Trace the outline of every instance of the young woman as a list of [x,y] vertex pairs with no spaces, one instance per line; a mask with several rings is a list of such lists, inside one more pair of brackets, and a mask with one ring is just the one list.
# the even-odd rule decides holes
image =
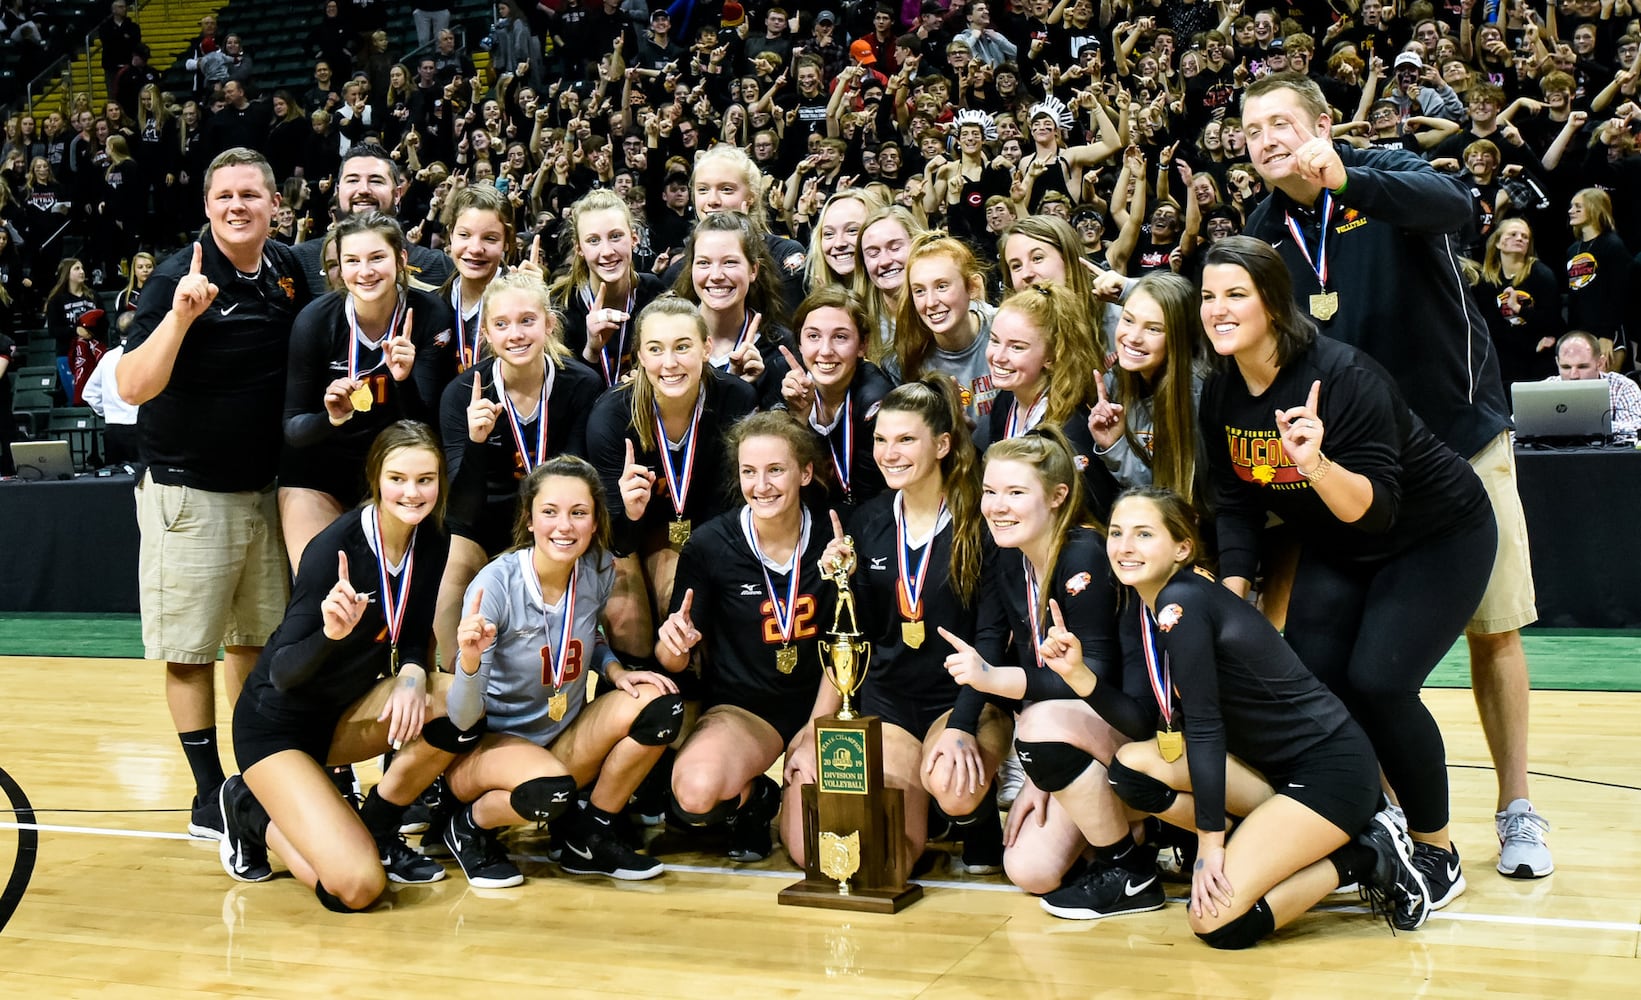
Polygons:
[[[717,212],[740,212],[750,218],[761,242],[778,269],[772,276],[780,283],[783,314],[793,310],[805,295],[804,272],[806,253],[802,243],[769,232],[765,191],[768,181],[751,156],[737,146],[721,142],[703,153],[695,160],[690,177],[693,206],[698,220]],[[678,288],[678,277],[690,263],[689,258],[680,256],[662,277],[671,287]]]
[[669,615],[658,631],[655,654],[662,667],[675,674],[686,670],[697,647],[703,648],[703,713],[678,752],[672,779],[673,808],[682,820],[697,827],[727,819],[730,833],[729,857],[745,861],[761,860],[773,850],[769,826],[781,805],[779,789],[764,773],[784,751],[790,759],[812,759],[812,719],[836,711],[841,703],[836,690],[822,678],[818,637],[828,623],[822,613],[833,601],[822,599],[821,555],[831,535],[815,524],[800,497],[818,458],[814,436],[785,413],[763,412],[746,417],[732,428],[725,445],[735,457],[743,508],[719,516],[693,533],[679,556]]
[[512,207],[506,196],[488,186],[460,186],[447,200],[442,218],[448,237],[447,251],[455,270],[440,291],[450,304],[457,373],[464,372],[479,362],[484,336],[480,323],[480,312],[485,290],[497,275],[504,272],[505,256],[515,236]]
[[[1422,924],[1429,910],[1428,890],[1412,861],[1412,845],[1388,809],[1376,814],[1381,797],[1373,748],[1342,702],[1312,674],[1258,611],[1194,568],[1201,547],[1190,502],[1170,491],[1152,488],[1125,493],[1114,509],[1106,546],[1112,573],[1139,595],[1146,665],[1162,724],[1156,740],[1138,740],[1118,749],[1109,780],[1128,805],[1198,834],[1188,917],[1191,930],[1214,949],[1247,948],[1300,916],[1342,885],[1361,884],[1378,904],[1387,904],[1394,927],[1411,931]],[[1056,624],[1044,643],[1044,661],[1077,691],[1093,694],[1099,683],[1082,662],[1078,639]],[[1051,913],[1061,910],[1060,893],[1050,893],[1042,903]],[[1227,833],[1229,815],[1240,817],[1234,834]]]
[[13,205],[7,203],[5,213],[7,221],[18,222],[22,227],[22,242],[29,250],[29,264],[35,274],[47,274],[59,266],[64,240],[60,235],[70,223],[74,206],[74,196],[68,185],[57,179],[49,161],[43,155],[29,162],[26,185],[8,191],[0,199],[9,203],[11,194],[17,194],[22,208],[20,221],[13,217]]
[[78,320],[86,312],[100,307],[88,282],[84,264],[77,258],[65,258],[58,265],[56,278],[45,299],[46,326],[53,336],[57,359],[66,358],[77,336]]
[[68,393],[70,405],[76,407],[85,406],[84,394],[87,383],[107,349],[105,345],[109,325],[106,312],[101,309],[93,309],[83,314],[77,322],[76,339],[71,349],[69,362],[72,378],[71,387]]
[[[270,879],[269,850],[333,912],[358,912],[373,904],[388,881],[422,884],[443,878],[443,867],[412,852],[397,832],[403,811],[476,734],[462,733],[444,716],[449,677],[429,670],[432,611],[448,542],[442,528],[444,467],[438,443],[426,425],[401,420],[379,434],[368,455],[369,502],[337,519],[314,539],[297,573],[285,619],[264,649],[234,708],[234,744],[241,773],[226,780],[218,796],[227,831],[219,850],[224,869],[236,880],[254,882]],[[394,746],[399,750],[357,813],[336,789],[323,767],[374,758]]]
[[1046,281],[1061,283],[1071,291],[1076,302],[1084,305],[1089,317],[1084,321],[1091,332],[1096,356],[1103,365],[1110,349],[1110,332],[1115,328],[1123,299],[1137,280],[1094,266],[1085,260],[1083,243],[1077,231],[1067,221],[1043,215],[1033,215],[1015,222],[1004,231],[999,241],[999,255],[1005,288],[1015,291]]
[[1488,238],[1478,279],[1471,290],[1487,321],[1506,392],[1514,382],[1542,380],[1555,372],[1554,343],[1566,329],[1559,306],[1559,291],[1553,271],[1533,254],[1533,233],[1526,218],[1512,217],[1501,221]]
[[1040,424],[1060,428],[1075,449],[1074,460],[1083,473],[1085,502],[1096,520],[1103,521],[1118,490],[1114,479],[1095,455],[1095,444],[1089,429],[1092,408],[1099,400],[1097,388],[1099,361],[1087,332],[1085,309],[1065,286],[1052,282],[1041,282],[1011,295],[1000,305],[991,325],[986,354],[994,388],[999,390],[988,418],[976,436],[987,444],[1020,436]]
[[[283,184],[285,180],[295,175],[298,168],[304,167],[308,159],[308,146],[315,138],[307,114],[290,91],[282,89],[275,92],[271,101],[271,120],[269,124],[266,145],[277,183]],[[397,136],[384,136],[386,147],[391,148],[397,144]]]
[[131,155],[126,137],[122,135],[110,136],[106,147],[109,161],[103,173],[97,208],[100,221],[99,237],[95,243],[104,263],[103,272],[109,281],[116,274],[119,262],[126,260],[137,247],[142,224],[147,214],[148,194],[141,167]]
[[1225,585],[1245,597],[1257,573],[1259,537],[1271,513],[1279,516],[1298,540],[1299,552],[1284,634],[1308,668],[1341,698],[1372,740],[1388,783],[1398,796],[1416,844],[1414,860],[1430,889],[1431,905],[1439,909],[1465,889],[1458,856],[1448,833],[1448,785],[1442,733],[1418,695],[1424,680],[1461,633],[1485,589],[1496,549],[1496,527],[1484,489],[1466,461],[1443,446],[1412,413],[1383,369],[1352,347],[1320,336],[1294,305],[1289,274],[1274,250],[1260,240],[1238,236],[1218,241],[1205,252],[1200,310],[1211,347],[1225,362],[1204,384],[1200,412],[1217,500],[1219,564]]
[[[522,482],[514,548],[488,564],[467,588],[467,614],[458,628],[459,664],[447,703],[451,718],[459,727],[472,728],[483,718],[486,732],[472,751],[453,764],[446,777],[449,793],[462,804],[441,831],[471,885],[487,888],[511,887],[524,881],[496,840],[498,829],[530,821],[554,823],[554,858],[565,871],[639,881],[661,875],[662,864],[623,845],[611,825],[643,778],[678,731],[684,707],[675,684],[662,674],[625,668],[605,643],[600,630],[604,603],[614,587],[615,569],[608,549],[610,522],[603,488],[594,469],[582,458],[563,454],[537,466]],[[600,676],[601,697],[587,702],[588,671]],[[577,788],[591,788],[587,801],[560,825],[560,818],[576,804]]]
[[587,428],[587,455],[599,472],[607,495],[621,499],[615,522],[613,550],[617,553],[617,585],[608,607],[612,644],[619,653],[643,660],[652,654],[654,630],[652,606],[665,609],[670,601],[679,552],[695,531],[728,508],[728,499],[717,478],[727,462],[724,435],[733,424],[756,407],[753,387],[706,364],[707,332],[699,310],[683,298],[668,293],[653,301],[637,318],[637,361],[633,378],[605,393],[592,409]]
[[463,596],[469,584],[487,561],[510,547],[520,498],[518,483],[536,467],[557,454],[585,454],[588,416],[603,386],[597,375],[573,361],[556,335],[557,315],[551,308],[548,291],[536,276],[521,270],[487,280],[477,319],[487,357],[448,384],[439,403],[439,425],[451,478],[450,509],[451,553],[440,589],[435,624],[442,656],[455,659],[455,631],[464,611]]
[[565,317],[562,341],[571,353],[599,371],[607,387],[619,384],[631,370],[636,349],[631,320],[666,289],[664,283],[651,272],[640,272],[634,267],[633,256],[637,234],[635,221],[624,199],[610,191],[601,189],[590,192],[570,206],[570,227],[574,245],[567,274],[553,284],[553,300]]
[[369,486],[363,475],[363,461],[379,432],[403,418],[432,424],[443,385],[434,337],[444,329],[440,299],[410,287],[405,242],[398,221],[376,212],[347,216],[335,229],[344,291],[329,293],[310,303],[295,320],[290,339],[279,496],[280,520],[293,571],[300,566],[304,549],[313,537],[364,496]]
[[[930,837],[930,799],[953,824],[952,838],[963,841],[961,869],[969,874],[988,874],[1002,868],[1002,831],[993,778],[1009,746],[1013,718],[952,679],[945,669],[946,649],[936,630],[973,637],[977,627],[984,565],[990,550],[980,518],[977,459],[955,385],[943,375],[897,387],[882,402],[873,439],[873,457],[892,490],[863,505],[848,522],[854,561],[852,584],[862,630],[874,647],[858,703],[862,712],[882,718],[885,782],[905,795],[905,841],[899,854],[905,875]],[[788,757],[782,838],[794,860],[802,865],[801,787],[816,780],[812,740],[804,757]],[[845,556],[847,546],[835,536],[820,559],[824,569]]]
[[760,387],[760,392],[774,396],[780,381],[763,379],[771,362],[779,356],[779,347],[791,345],[790,332],[779,322],[785,311],[775,267],[748,217],[737,212],[716,212],[698,221],[682,251],[687,270],[679,276],[674,292],[698,305],[708,330],[708,361],[712,366]]
[[[1087,847],[1093,846],[1093,865],[1081,880],[1064,887],[1078,909],[1098,918],[1161,908],[1166,901],[1156,872],[1156,853],[1134,844],[1125,810],[1108,783],[1106,771],[1118,746],[1151,735],[1153,719],[1133,698],[1144,689],[1143,669],[1124,663],[1115,591],[1104,564],[1100,531],[1085,525],[1081,480],[1069,443],[1057,428],[1046,426],[993,445],[986,454],[981,509],[999,552],[983,583],[991,603],[983,610],[975,643],[944,630],[941,634],[953,650],[945,664],[954,679],[994,699],[1026,704],[1017,721],[1015,747],[1028,780],[1009,811],[1003,864],[1012,882],[1037,895],[1056,890]],[[1051,600],[1060,610],[1060,623],[1077,637],[1104,700],[1085,704],[1044,662],[1040,648],[1051,621]],[[997,636],[1013,636],[1012,666]]]
[[1567,250],[1567,324],[1569,329],[1582,329],[1595,335],[1613,354],[1609,370],[1620,373],[1628,370],[1631,354],[1627,338],[1627,316],[1632,300],[1629,291],[1634,270],[1632,258],[1615,230],[1611,197],[1600,188],[1586,188],[1573,195],[1568,217],[1576,238]]
[[783,406],[819,435],[833,475],[820,477],[827,485],[829,505],[846,517],[857,507],[881,493],[885,483],[872,458],[873,431],[877,407],[893,386],[882,372],[864,356],[864,332],[868,320],[859,299],[839,285],[824,286],[806,298],[796,314],[798,355],[783,347],[778,365]]
[[907,209],[897,204],[872,211],[863,221],[857,242],[857,260],[854,271],[854,292],[866,304],[871,334],[866,352],[872,360],[879,362],[892,351],[895,340],[895,325],[905,297],[906,265],[914,238],[923,232],[924,228]]
[[892,355],[884,357],[884,369],[895,382],[917,381],[934,372],[954,378],[963,396],[967,418],[976,426],[988,417],[995,393],[985,355],[995,308],[985,303],[983,271],[966,244],[939,231],[920,234],[913,242],[906,268],[907,291],[901,304]]
[[178,176],[182,168],[182,147],[179,126],[157,84],[147,84],[139,91],[136,128],[133,138],[133,154],[141,166],[148,195],[153,199],[153,211],[145,221],[144,241],[168,245],[175,234],[176,226],[172,216],[177,207]]
[[867,217],[885,206],[877,196],[861,188],[841,188],[829,197],[815,219],[805,270],[805,283],[808,290],[814,292],[830,283],[847,288],[852,284],[857,264],[857,249],[862,228]]
[[131,257],[127,287],[117,295],[115,313],[133,312],[137,309],[142,290],[157,264],[154,255],[146,251],[140,251]]

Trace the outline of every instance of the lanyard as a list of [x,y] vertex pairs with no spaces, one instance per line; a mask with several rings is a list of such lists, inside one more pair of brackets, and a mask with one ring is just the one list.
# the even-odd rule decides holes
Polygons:
[[[552,688],[555,693],[562,686],[569,659],[569,650],[576,610],[576,599],[580,560],[573,566],[563,603],[561,634],[555,656],[551,639],[549,616],[550,609],[544,595],[542,596],[543,612],[543,654],[548,664]],[[525,560],[529,574],[534,575],[533,560]]]
[[523,420],[512,403],[503,383],[503,365],[499,359],[493,366],[495,388],[506,413],[518,453],[523,460],[526,474],[546,459],[546,443],[548,424],[548,402],[556,371],[552,360],[544,358],[545,369],[537,415],[536,449],[533,453],[528,449],[523,432]]
[[803,512],[803,530],[789,560],[776,571],[789,574],[785,606],[775,591],[767,561],[758,542],[751,509],[743,506],[741,514],[742,525],[765,582],[777,628],[784,644],[790,644],[794,639],[796,627],[795,607],[798,599],[801,575],[799,561],[803,551],[807,548],[809,523],[807,511]]
[[381,514],[373,508],[372,527],[376,548],[380,586],[393,663],[397,664],[397,649],[405,615],[408,594],[413,572],[416,534],[420,527],[413,528],[404,559],[403,571],[398,577],[398,588],[396,592],[390,585],[392,578],[388,570],[385,546],[381,526]]
[[1284,213],[1285,222],[1299,251],[1318,278],[1320,288],[1325,292],[1328,284],[1328,263],[1326,257],[1326,242],[1334,205],[1332,192],[1325,189],[1322,195],[1320,215],[1321,219],[1320,231],[1314,256],[1307,245],[1302,229],[1291,213]]
[[459,280],[452,287],[452,303],[454,308],[457,349],[457,364],[458,374],[475,365],[478,357],[478,330],[474,331],[472,347],[469,346],[463,306],[461,286]]
[[1165,730],[1172,728],[1171,670],[1167,651],[1159,651],[1156,636],[1157,624],[1151,610],[1142,604],[1140,609],[1142,620],[1141,638],[1149,682],[1163,719]]
[[1039,668],[1044,667],[1041,650],[1041,643],[1045,636],[1041,626],[1038,605],[1040,597],[1040,589],[1035,572],[1029,560],[1022,557],[1026,584],[1027,609],[1032,635],[1032,649]]
[[936,529],[929,534],[915,573],[911,569],[909,534],[904,512],[904,496],[897,493],[892,504],[896,529],[898,574],[897,583],[900,591],[901,603],[911,621],[918,621],[924,617],[921,598],[926,582],[931,557],[941,522],[947,512],[946,505],[942,499],[935,521]]
[[[851,479],[852,475],[854,431],[851,418],[852,408],[852,395],[846,395],[845,400],[840,410],[839,417],[842,429],[843,449],[841,456],[830,435],[825,436],[835,470],[838,476],[846,497],[851,496]],[[817,409],[820,401],[819,390],[816,389]]]
[[706,391],[704,384],[699,387],[696,407],[682,444],[683,456],[683,468],[680,473],[675,467],[658,404],[654,404],[654,413],[660,462],[667,482],[671,501],[677,518],[683,519],[697,452],[699,423],[704,409]]
[[1037,425],[1045,414],[1048,401],[1048,394],[1045,390],[1022,417],[1019,413],[1018,400],[1011,402],[1006,428],[1005,438],[1010,439],[1019,437]]
[[386,362],[386,340],[390,339],[399,327],[404,304],[402,300],[396,303],[387,331],[377,345],[377,349],[382,351],[382,359],[368,370],[362,371],[359,359],[359,349],[363,337],[358,324],[355,305],[351,295],[345,302],[344,309],[350,332],[350,338],[348,348],[348,374],[350,380],[356,380],[368,375],[385,366]]
[[[604,378],[607,386],[614,386],[622,375],[621,365],[625,352],[625,343],[628,330],[636,303],[636,286],[634,291],[629,294],[624,311],[630,318],[620,324],[615,354],[612,362],[608,340],[600,352],[600,362]],[[590,287],[584,287],[581,292],[590,314],[594,298]]]

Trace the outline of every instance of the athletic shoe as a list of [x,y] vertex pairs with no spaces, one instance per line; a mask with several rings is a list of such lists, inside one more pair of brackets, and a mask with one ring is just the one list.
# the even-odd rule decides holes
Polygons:
[[471,808],[464,808],[451,817],[443,832],[444,842],[455,857],[470,885],[476,888],[507,888],[520,885],[524,880],[522,873],[509,861],[494,832],[477,827],[473,821]]
[[1124,865],[1097,862],[1080,878],[1040,897],[1040,905],[1046,912],[1064,919],[1089,920],[1157,910],[1166,906],[1166,897],[1160,876],[1153,864],[1142,871],[1135,871]]
[[1016,750],[1011,747],[1009,753],[1002,761],[995,779],[998,787],[998,806],[1006,811],[1013,804],[1025,782],[1025,775]]
[[760,775],[754,780],[750,798],[729,817],[730,842],[727,853],[734,860],[746,862],[759,861],[769,856],[773,849],[773,841],[770,826],[780,808],[781,799],[779,787],[767,775]]
[[1375,815],[1357,841],[1374,851],[1375,863],[1364,890],[1375,911],[1385,913],[1394,929],[1412,931],[1423,925],[1431,909],[1430,891],[1421,870],[1415,863],[1415,849],[1411,841],[1385,809]]
[[1529,800],[1516,798],[1504,811],[1495,814],[1495,825],[1500,844],[1500,857],[1497,870],[1508,877],[1522,879],[1541,878],[1554,872],[1554,864],[1543,834],[1550,828],[1550,823],[1534,811]]
[[1466,882],[1462,872],[1459,855],[1456,850],[1444,850],[1434,845],[1420,842],[1414,844],[1413,861],[1428,886],[1432,909],[1441,909],[1466,890]]
[[422,856],[411,849],[400,834],[395,832],[377,840],[380,861],[390,880],[402,884],[424,884],[439,881],[447,876],[443,865]]
[[188,832],[194,838],[221,841],[225,835],[225,825],[220,803],[220,786],[217,794],[203,797],[197,795],[192,799]]
[[401,819],[399,830],[401,834],[411,834],[424,833],[429,829],[433,814],[438,809],[443,793],[443,779],[441,777],[434,780],[405,811]]
[[584,836],[567,836],[556,845],[560,848],[556,861],[564,871],[574,874],[601,875],[624,881],[638,881],[650,879],[663,874],[664,866],[660,860],[629,849],[613,834],[594,833]]
[[223,821],[224,833],[219,843],[219,858],[225,871],[231,878],[241,882],[261,882],[272,878],[265,842],[265,821],[259,822],[258,814],[262,810],[239,774],[225,780],[218,792],[218,812]]

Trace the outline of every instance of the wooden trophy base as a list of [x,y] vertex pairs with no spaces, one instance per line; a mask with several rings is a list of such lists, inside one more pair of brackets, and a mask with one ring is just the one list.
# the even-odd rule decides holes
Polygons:
[[923,886],[910,882],[900,889],[852,889],[848,895],[840,893],[836,882],[831,880],[819,882],[805,879],[780,890],[778,904],[888,914],[896,913],[922,898]]
[[[780,890],[778,904],[889,914],[896,913],[922,898],[923,887],[915,883],[897,883],[891,847],[904,837],[904,804],[901,790],[882,787],[880,771],[870,797],[836,796],[828,805],[842,806],[849,819],[843,823],[833,809],[825,818],[834,830],[861,830],[864,850],[861,867],[850,880],[850,892],[840,893],[838,881],[820,871],[819,838],[823,819],[818,786],[811,784],[802,789],[806,867],[806,878]],[[873,729],[879,720],[870,719]],[[828,719],[826,725],[838,724]]]

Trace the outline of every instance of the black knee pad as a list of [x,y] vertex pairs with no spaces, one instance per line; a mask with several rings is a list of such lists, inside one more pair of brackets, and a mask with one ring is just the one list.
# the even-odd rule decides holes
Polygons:
[[1205,933],[1199,933],[1198,937],[1212,948],[1223,950],[1236,950],[1251,947],[1274,931],[1274,917],[1267,901],[1262,897],[1250,910],[1219,928]]
[[569,776],[536,777],[520,784],[510,794],[510,805],[517,814],[528,822],[550,822],[564,814],[576,801],[577,787],[574,778]]
[[421,737],[425,742],[437,749],[454,754],[463,754],[475,748],[486,727],[482,719],[468,730],[459,729],[448,717],[439,717],[429,721],[423,726]]
[[350,907],[339,898],[332,894],[320,882],[315,885],[315,893],[320,902],[327,910],[338,913],[349,914],[363,912]]
[[652,747],[667,746],[676,738],[684,717],[684,700],[680,694],[666,694],[658,697],[649,702],[634,719],[627,735],[638,744]]
[[709,826],[728,820],[740,804],[738,797],[721,801],[708,811],[701,813],[692,813],[681,808],[674,796],[670,804],[674,813],[685,824],[698,827]]
[[1023,770],[1040,790],[1052,793],[1063,790],[1076,780],[1092,763],[1093,757],[1089,752],[1063,742],[1028,742],[1016,740],[1015,746]]
[[1138,811],[1150,814],[1159,814],[1171,807],[1177,798],[1179,792],[1155,778],[1127,766],[1118,758],[1114,758],[1108,769],[1108,780],[1118,797],[1128,806]]

